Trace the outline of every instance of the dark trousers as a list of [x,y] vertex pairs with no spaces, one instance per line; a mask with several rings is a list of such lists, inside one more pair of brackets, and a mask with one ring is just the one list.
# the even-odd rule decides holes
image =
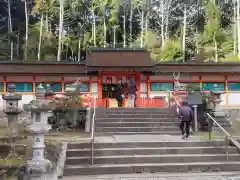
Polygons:
[[181,132],[183,136],[185,132],[186,133],[186,137],[188,137],[190,133],[190,128],[191,122],[189,121],[181,121],[180,126]]
[[122,107],[122,100],[117,100],[118,102],[118,107]]

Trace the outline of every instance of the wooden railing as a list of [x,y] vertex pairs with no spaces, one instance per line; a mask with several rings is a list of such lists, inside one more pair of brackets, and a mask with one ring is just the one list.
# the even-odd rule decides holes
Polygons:
[[[136,107],[154,107],[167,108],[171,106],[172,101],[178,100],[178,101],[181,105],[181,100],[179,100],[178,96],[184,96],[184,94],[182,94],[180,95],[174,92],[168,92],[168,94],[166,94],[166,97],[157,98],[143,97],[137,97],[136,100]],[[96,100],[96,107],[106,107],[104,108],[112,107],[112,104],[115,103],[117,107],[117,101],[114,99],[97,97]],[[92,93],[85,93],[81,95],[82,99],[81,103],[82,103],[84,107],[91,106],[92,97]],[[126,98],[122,101],[123,107],[127,107],[128,103],[128,99]],[[171,98],[175,97],[175,100],[171,99]]]

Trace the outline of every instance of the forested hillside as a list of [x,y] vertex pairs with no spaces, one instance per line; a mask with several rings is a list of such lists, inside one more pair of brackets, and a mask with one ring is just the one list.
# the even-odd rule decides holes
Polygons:
[[84,59],[87,50],[92,47],[113,47],[117,48],[130,47],[138,47],[147,48],[151,53],[152,59],[156,61],[184,61],[195,59],[202,61],[240,61],[240,28],[239,1],[221,0],[131,0],[0,0],[0,60],[39,61],[79,61]]

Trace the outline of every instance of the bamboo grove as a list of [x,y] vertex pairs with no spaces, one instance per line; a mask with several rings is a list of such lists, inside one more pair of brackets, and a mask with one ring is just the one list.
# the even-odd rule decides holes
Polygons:
[[86,53],[91,47],[136,48],[146,48],[151,54],[152,59],[156,61],[187,61],[193,59],[204,61],[240,61],[240,4],[239,0],[172,0],[2,0],[0,3],[0,60],[43,61],[80,61],[84,58]]

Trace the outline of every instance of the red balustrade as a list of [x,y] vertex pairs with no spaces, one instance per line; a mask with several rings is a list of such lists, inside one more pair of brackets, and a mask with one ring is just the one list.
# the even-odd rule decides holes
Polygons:
[[[164,98],[148,98],[138,97],[136,100],[136,106],[139,107],[158,107],[165,108],[169,107],[169,102]],[[90,93],[82,93],[81,96],[83,106],[87,107],[90,106],[90,107],[93,106],[92,94]],[[114,99],[104,98],[97,98],[96,101],[96,107],[110,107],[110,102]],[[176,92],[172,92],[172,94],[179,103],[180,104],[182,103],[182,99],[183,99],[186,97],[187,93],[183,91],[174,91]],[[124,99],[123,102],[123,106],[127,106],[127,99]],[[174,99],[173,96],[170,100],[170,104],[174,104]],[[55,95],[54,97],[49,97],[48,95],[47,99],[51,100],[55,99]],[[78,106],[80,105],[75,105]]]
[[136,101],[136,106],[139,107],[160,107],[164,108],[162,107],[167,107],[169,106],[168,102],[164,99],[154,98],[137,98]]

